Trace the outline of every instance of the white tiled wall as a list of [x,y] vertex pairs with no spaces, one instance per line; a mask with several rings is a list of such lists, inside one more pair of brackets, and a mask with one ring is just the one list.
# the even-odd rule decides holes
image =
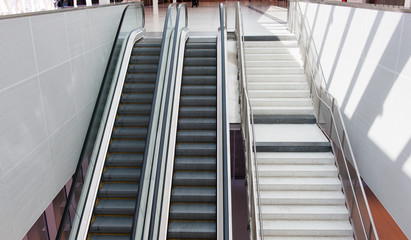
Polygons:
[[1,239],[21,239],[74,172],[79,156],[91,116],[124,5],[115,6],[15,18],[0,21],[0,233]]
[[364,9],[300,2],[301,9],[309,23],[314,44],[310,47],[317,50],[328,88],[338,101],[344,116],[346,125],[361,175],[396,221],[407,236],[411,239],[411,226],[409,222],[411,215],[411,208],[408,204],[411,200],[411,61],[411,14],[368,9]]

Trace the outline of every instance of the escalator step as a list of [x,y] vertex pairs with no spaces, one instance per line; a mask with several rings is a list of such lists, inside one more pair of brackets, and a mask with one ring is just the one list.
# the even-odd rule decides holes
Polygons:
[[201,222],[195,221],[197,222],[191,221],[171,221],[169,225],[168,234],[168,238],[175,239],[182,238],[186,239],[189,238],[196,239],[201,238],[216,239],[216,222],[211,222],[207,221]]
[[185,48],[188,49],[200,49],[198,48],[205,49],[216,49],[217,47],[217,43],[215,42],[187,42]]
[[104,214],[105,215],[129,215],[134,214],[135,207],[136,203],[136,199],[100,199],[95,208],[94,213],[100,215]]
[[198,171],[176,171],[174,174],[173,180],[173,184],[176,186],[211,186],[216,184],[216,172]]
[[215,96],[217,92],[216,91],[216,86],[198,85],[191,85],[185,86],[183,85],[181,89],[181,95],[211,95]]
[[117,154],[113,153],[108,156],[108,157],[105,164],[109,167],[112,166],[123,166],[138,167],[142,166],[143,154]]
[[186,57],[216,57],[217,55],[217,50],[215,49],[186,49],[184,55]]
[[134,45],[134,48],[138,48],[153,47],[157,47],[157,48],[161,47],[161,39],[143,39],[143,40],[138,42],[138,43]]
[[183,86],[186,85],[215,85],[217,80],[216,76],[193,76],[187,75],[189,76],[183,76],[182,81]]
[[130,63],[136,64],[140,63],[149,64],[158,64],[160,56],[150,55],[133,55],[132,57],[131,55]]
[[149,123],[149,116],[118,116],[118,117],[115,122],[115,126],[118,127],[147,127]]
[[179,130],[177,134],[177,142],[183,142],[198,143],[209,142],[214,143],[217,141],[216,132],[215,130]]
[[211,75],[215,76],[217,72],[217,67],[215,66],[185,66],[183,69],[183,75],[203,75],[201,76],[207,75]]
[[129,198],[136,197],[138,192],[138,184],[136,183],[103,183],[98,193],[98,197],[103,198],[107,197],[112,198]]
[[154,55],[159,56],[161,51],[161,48],[159,47],[143,47],[139,48],[134,47],[132,53],[134,55]]
[[174,169],[177,171],[179,170],[194,171],[198,171],[207,170],[211,171],[216,170],[216,158],[210,157],[177,157],[176,156]]
[[157,73],[158,65],[156,64],[130,64],[128,68],[128,72],[133,73]]
[[216,107],[190,107],[182,106],[181,108],[180,106],[179,116],[184,117],[198,117],[205,118],[212,117],[216,117],[217,114]]
[[181,96],[180,103],[180,105],[187,106],[216,106],[216,102],[217,102],[216,96]]
[[156,80],[157,76],[155,73],[128,73],[125,81],[127,83],[150,83],[154,84]]
[[151,112],[151,104],[123,104],[119,106],[118,110],[118,114],[125,115],[137,115],[135,114],[144,115],[149,115]]
[[214,220],[216,217],[217,208],[216,210],[216,204],[195,204],[175,203],[171,205],[170,214],[170,220]]
[[215,57],[187,57],[185,58],[184,59],[184,66],[215,66],[217,65],[217,61]]
[[141,83],[128,83],[123,87],[123,91],[124,93],[137,92],[141,92],[152,93],[154,90],[155,84]]
[[102,179],[102,181],[107,182],[138,182],[140,179],[141,172],[141,168],[113,168],[109,167],[111,168],[107,168],[103,174]]
[[214,187],[203,187],[199,188],[189,187],[178,187],[178,186],[173,188],[171,199],[174,202],[190,202],[205,203],[209,202],[210,203],[215,203],[216,201],[216,188]]
[[90,232],[93,233],[130,233],[132,230],[133,217],[108,217],[96,216],[90,227]]
[[89,240],[131,240],[131,239],[130,235],[107,235],[109,234],[100,235],[92,234]]
[[176,147],[176,156],[209,156],[216,155],[216,144],[208,143],[197,144],[185,143],[178,143]]
[[178,128],[181,129],[216,129],[217,126],[215,118],[180,118],[178,122]]
[[149,93],[140,93],[136,94],[130,93],[125,93],[121,98],[121,103],[150,103],[151,105],[153,98],[153,94]]
[[147,128],[117,128],[113,131],[112,135],[112,139],[145,139],[147,135]]
[[125,152],[127,153],[132,152],[136,153],[137,152],[144,152],[145,144],[145,140],[113,140],[109,147],[109,151],[112,152]]

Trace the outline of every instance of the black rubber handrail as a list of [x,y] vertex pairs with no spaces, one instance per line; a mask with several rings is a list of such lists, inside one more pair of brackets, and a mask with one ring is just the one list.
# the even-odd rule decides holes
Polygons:
[[186,7],[185,8],[185,27],[186,29],[188,24],[187,3],[180,3],[177,10],[175,29],[174,27],[175,32],[172,46],[173,46],[170,65],[171,67],[169,70],[168,83],[165,102],[166,103],[164,111],[165,114],[163,118],[162,129],[160,141],[159,155],[158,160],[156,172],[156,178],[154,192],[153,203],[153,207],[149,232],[149,239],[153,239],[155,216],[157,207],[158,195],[158,191],[160,178],[161,164],[165,141],[169,141],[169,139],[167,140],[165,135],[165,131],[167,124],[167,111],[168,113],[170,95],[172,90],[171,88],[171,84],[175,75],[173,74],[175,69],[174,68],[174,62],[176,53],[179,49],[179,46],[176,46],[178,39],[181,36],[177,33],[179,32],[180,18],[180,14],[182,6]]
[[[149,128],[148,126],[147,136],[144,154],[143,161],[143,165],[142,167],[139,187],[138,196],[136,203],[134,216],[133,221],[132,235],[131,239],[135,239],[136,236],[138,215],[141,203],[141,199],[142,187],[143,185],[141,180],[144,180],[145,172],[147,166],[146,162],[148,154],[149,145],[151,133],[153,130],[152,121],[154,113],[154,109],[156,105],[156,97],[159,93],[158,88],[161,72],[162,63],[164,52],[164,47],[166,43],[166,37],[169,18],[172,10],[178,3],[169,4],[165,19],[162,37],[161,49],[160,56],[160,61],[158,65],[157,76],[155,88],[153,96],[152,111],[151,109]],[[151,213],[155,212],[155,208],[153,212]],[[157,186],[157,181],[156,184]]]
[[104,75],[102,83],[100,87],[99,92],[93,112],[92,117],[90,121],[87,133],[83,145],[79,160],[76,167],[76,170],[72,177],[72,182],[66,204],[64,208],[63,213],[56,236],[56,240],[60,240],[64,231],[66,220],[69,215],[69,211],[70,207],[76,188],[77,181],[81,172],[82,166],[84,160],[89,158],[94,149],[93,147],[96,140],[96,136],[99,128],[104,108],[105,108],[107,99],[107,95],[113,80],[111,73],[114,69],[116,64],[112,63],[115,61],[114,57],[121,29],[127,9],[131,6],[142,5],[143,12],[142,21],[142,27],[144,28],[145,24],[145,20],[143,3],[138,3],[128,4],[123,11],[116,34],[114,40],[113,46],[111,50],[110,55]]
[[229,219],[228,188],[228,176],[227,171],[229,171],[228,163],[227,128],[226,103],[226,80],[225,43],[225,18],[224,3],[219,3],[220,17],[221,42],[221,56],[222,62],[221,60],[222,74],[222,120],[223,142],[223,213],[224,239],[229,240]]

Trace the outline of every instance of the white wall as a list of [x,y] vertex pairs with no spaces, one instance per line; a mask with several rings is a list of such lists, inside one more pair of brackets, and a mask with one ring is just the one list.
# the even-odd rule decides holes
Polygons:
[[300,2],[300,6],[308,21],[314,43],[326,81],[327,87],[331,93],[338,101],[341,108],[357,162],[362,176],[375,194],[396,221],[407,236],[411,239],[411,226],[409,222],[411,218],[411,69],[411,14],[404,13]]
[[74,172],[79,156],[97,95],[124,5],[103,7],[5,19],[0,20],[0,226],[0,235],[2,239],[21,239]]

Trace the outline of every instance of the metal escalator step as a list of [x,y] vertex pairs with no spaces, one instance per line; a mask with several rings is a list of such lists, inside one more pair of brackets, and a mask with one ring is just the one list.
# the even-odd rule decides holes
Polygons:
[[125,81],[127,83],[155,83],[157,76],[157,74],[155,73],[128,73]]
[[217,141],[216,136],[217,134],[215,130],[179,130],[177,134],[177,142],[185,142],[196,143],[211,142],[215,143]]
[[185,48],[188,49],[216,49],[217,47],[217,43],[215,42],[187,42]]
[[181,95],[213,95],[215,96],[217,92],[216,87],[217,86],[210,85],[212,86],[202,85],[191,85],[186,86],[184,84],[181,88]]
[[171,201],[176,202],[188,202],[207,203],[211,203],[216,202],[216,188],[214,187],[180,187],[176,186],[178,187],[173,187],[172,195],[171,197]]
[[131,233],[132,229],[133,218],[131,217],[110,217],[96,216],[90,227],[90,232],[93,233]]
[[185,143],[178,143],[176,147],[176,156],[209,156],[216,155],[216,144],[208,143],[197,144]]
[[134,48],[142,48],[151,47],[160,48],[161,46],[161,39],[148,39],[146,38],[141,41],[137,42],[134,46]]
[[131,55],[130,63],[135,63],[133,64],[139,63],[150,64],[158,64],[160,56],[150,55],[133,55],[132,57]]
[[144,152],[145,144],[145,140],[113,140],[109,147],[109,151],[112,152],[127,152],[125,153],[134,152]]
[[217,209],[216,208],[216,204],[195,204],[189,203],[191,204],[181,203],[175,203],[171,205],[170,212],[170,220],[215,220],[216,216]]
[[217,64],[217,59],[214,57],[186,57],[185,59],[184,57],[184,61],[183,65],[186,66],[216,66]]
[[125,115],[145,115],[143,114],[149,115],[151,112],[151,104],[123,104],[119,106],[118,110],[118,114]]
[[158,67],[158,65],[156,64],[130,64],[128,68],[128,72],[133,73],[157,73]]
[[182,84],[185,85],[215,85],[216,83],[216,76],[193,76],[187,75],[189,76],[183,76],[182,80]]
[[94,213],[98,215],[130,215],[134,214],[135,207],[136,203],[136,199],[100,199],[97,204],[94,210]]
[[140,93],[136,94],[132,93],[125,93],[121,98],[121,103],[152,103],[153,94],[151,93]]
[[183,75],[211,75],[215,76],[217,72],[217,67],[215,66],[184,66],[183,71]]
[[155,55],[159,56],[161,51],[161,48],[159,47],[144,47],[138,48],[134,47],[132,53],[134,55]]
[[121,198],[119,197],[128,198],[137,197],[138,191],[138,184],[136,183],[103,183],[103,184],[98,192],[98,197],[102,198],[106,197],[115,198]]
[[217,103],[216,96],[181,96],[180,103],[180,105],[187,106],[216,106],[216,101]]
[[156,84],[140,83],[128,83],[123,87],[123,91],[124,93],[137,92],[141,93],[144,92],[152,93],[154,91],[155,85]]
[[119,154],[111,153],[106,160],[106,166],[110,167],[111,166],[122,166],[127,167],[125,166],[137,167],[142,166],[143,154]]
[[118,117],[115,122],[115,126],[118,127],[147,127],[149,123],[149,116],[118,116]]
[[182,106],[181,108],[180,106],[179,116],[184,117],[199,117],[203,118],[212,117],[216,117],[217,115],[216,107],[190,107]]
[[216,57],[217,55],[217,49],[185,49],[184,57]]
[[173,178],[173,182],[174,186],[211,186],[216,184],[216,172],[200,171],[175,171]]
[[103,174],[102,179],[102,181],[107,182],[137,182],[140,180],[141,170],[140,168],[126,168],[128,167],[122,168],[117,168],[119,167],[114,168],[108,167]]
[[130,235],[115,235],[117,234],[110,235],[106,234],[102,235],[93,234],[92,236],[91,234],[90,240],[131,240],[131,239]]
[[180,118],[178,121],[178,129],[216,129],[217,125],[216,124],[216,119],[214,118]]
[[216,170],[216,158],[214,157],[176,157],[175,162],[174,169],[178,171],[179,170],[190,170],[195,171],[195,170],[199,171],[204,170],[208,170],[212,171]]
[[216,238],[216,222],[211,222],[207,221],[201,222],[195,221],[171,221],[169,225],[168,232],[168,238],[174,239],[183,238],[185,239],[190,238],[196,239],[199,238],[207,238],[209,239]]
[[113,131],[112,135],[112,139],[145,139],[147,135],[147,128],[117,128]]

